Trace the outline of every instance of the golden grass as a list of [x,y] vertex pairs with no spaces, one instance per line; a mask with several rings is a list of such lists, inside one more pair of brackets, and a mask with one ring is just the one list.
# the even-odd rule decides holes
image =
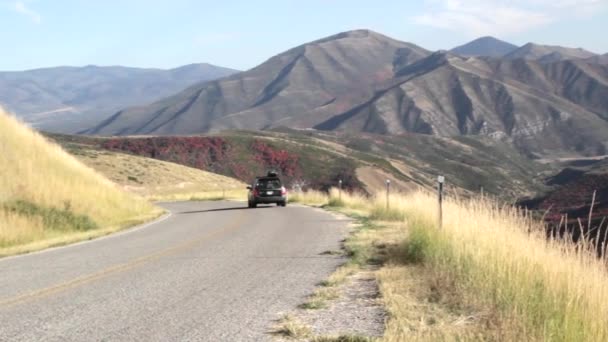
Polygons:
[[[377,274],[390,315],[384,340],[391,341],[436,339],[443,340],[494,339],[499,340],[608,341],[608,306],[604,300],[608,294],[608,276],[604,261],[597,259],[594,254],[580,247],[546,239],[542,224],[531,220],[514,208],[480,199],[467,200],[447,199],[444,204],[444,227],[439,231],[437,223],[437,201],[433,194],[419,192],[411,194],[391,196],[389,210],[383,195],[367,199],[363,206],[359,195],[352,199],[343,194],[341,203],[347,207],[351,202],[365,217],[405,224],[408,230],[399,237],[394,230],[365,230],[353,243],[360,244],[359,248],[392,245],[397,247],[383,252],[386,256],[384,266]],[[422,327],[408,329],[412,324],[411,308],[420,305],[408,291],[417,286],[443,287],[443,295],[456,297],[444,302],[445,322],[449,322],[449,315],[469,312],[470,316],[429,329]],[[457,327],[460,324],[482,324],[486,329]],[[413,276],[428,279],[421,283],[411,285]],[[320,205],[332,203],[333,193]],[[313,194],[314,204],[321,202],[318,194]],[[301,194],[298,201],[306,203],[306,194]]]
[[248,195],[248,191],[244,188],[235,188],[237,189],[211,191],[186,194],[191,196],[189,196],[188,200],[197,201],[224,200],[243,201],[247,201]]
[[[122,191],[109,181],[62,150],[0,109],[0,256],[38,249],[73,241],[75,236],[84,235],[88,238],[115,230],[159,216],[162,211],[142,198]],[[67,229],[59,231],[46,229],[39,218],[8,210],[6,204],[17,201],[24,201],[43,208],[53,208],[88,217],[100,227],[97,231],[74,232]]]
[[75,156],[81,161],[120,186],[124,189],[154,201],[172,201],[196,199],[202,200],[217,199],[246,199],[247,193],[245,184],[235,179],[193,168],[173,163],[132,155],[109,151],[99,151],[84,147],[74,152]]
[[301,340],[309,337],[312,335],[312,331],[309,326],[302,323],[291,315],[285,315],[279,320],[278,324],[273,331],[271,331],[272,334],[283,337],[296,340]]

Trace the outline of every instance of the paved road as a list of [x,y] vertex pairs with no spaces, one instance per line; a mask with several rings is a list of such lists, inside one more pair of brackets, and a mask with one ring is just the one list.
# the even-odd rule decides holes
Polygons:
[[0,259],[0,341],[260,341],[273,339],[267,332],[281,312],[289,311],[302,302],[318,282],[327,277],[343,260],[338,257],[321,254],[328,250],[336,250],[347,233],[347,223],[319,210],[296,206],[247,209],[237,202],[185,202],[163,204],[172,214],[159,222],[112,236],[84,243],[23,256]]

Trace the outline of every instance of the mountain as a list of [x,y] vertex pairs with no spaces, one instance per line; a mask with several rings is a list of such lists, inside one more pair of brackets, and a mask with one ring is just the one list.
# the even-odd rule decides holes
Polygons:
[[169,70],[129,68],[117,66],[107,67],[90,66],[82,67],[61,67],[31,70],[18,72],[0,72],[0,103],[25,121],[38,128],[56,131],[71,131],[92,125],[118,109],[134,105],[143,104],[173,94],[199,82],[223,77],[235,73],[235,70],[215,66],[208,64],[192,64]]
[[453,48],[450,52],[463,56],[478,56],[501,57],[514,51],[519,48],[517,46],[507,42],[492,37],[486,36],[474,40],[466,44]]
[[302,45],[271,58],[254,69],[219,80],[192,87],[182,92],[147,106],[125,109],[85,133],[106,135],[149,134],[189,134],[238,128],[261,129],[278,126],[286,126],[298,128],[309,128],[329,119],[336,114],[357,106],[392,81],[395,67],[405,66],[429,55],[428,51],[412,44],[401,42],[368,30],[358,30],[343,33]]
[[465,58],[448,52],[431,53],[414,45],[397,41],[370,31],[361,30],[347,32],[300,46],[274,57],[252,70],[215,81],[204,83],[150,105],[123,110],[84,133],[103,135],[183,135],[234,129],[269,129],[274,127],[309,128],[328,131],[361,132],[395,135],[413,132],[448,137],[468,135],[486,136],[512,145],[532,157],[554,154],[594,155],[606,152],[608,138],[608,67],[579,60],[549,61],[484,57]]
[[558,46],[542,45],[531,43],[525,45],[510,53],[503,56],[508,59],[522,59],[535,60],[546,63],[570,59],[583,59],[590,58],[597,55],[581,48],[570,48]]

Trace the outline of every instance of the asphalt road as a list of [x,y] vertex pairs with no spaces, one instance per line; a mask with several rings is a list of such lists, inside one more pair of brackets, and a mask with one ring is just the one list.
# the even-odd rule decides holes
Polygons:
[[239,202],[185,202],[161,204],[173,213],[158,222],[101,239],[27,255],[0,259],[0,341],[261,341],[273,339],[268,333],[275,320],[304,301],[318,282],[324,279],[345,260],[322,252],[338,249],[348,230],[346,221],[319,210],[297,206],[282,208],[273,206],[247,209]]

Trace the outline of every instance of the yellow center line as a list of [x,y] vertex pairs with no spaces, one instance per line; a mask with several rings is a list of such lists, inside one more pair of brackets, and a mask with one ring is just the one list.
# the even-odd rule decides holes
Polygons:
[[34,300],[43,298],[96,281],[107,277],[111,275],[121,273],[133,269],[146,263],[160,259],[160,258],[184,252],[207,240],[220,236],[237,229],[243,223],[244,213],[242,212],[232,222],[213,232],[201,235],[194,239],[170,248],[135,259],[129,262],[113,266],[92,274],[76,278],[69,281],[21,295],[11,298],[0,300],[0,308],[4,309],[15,305]]

